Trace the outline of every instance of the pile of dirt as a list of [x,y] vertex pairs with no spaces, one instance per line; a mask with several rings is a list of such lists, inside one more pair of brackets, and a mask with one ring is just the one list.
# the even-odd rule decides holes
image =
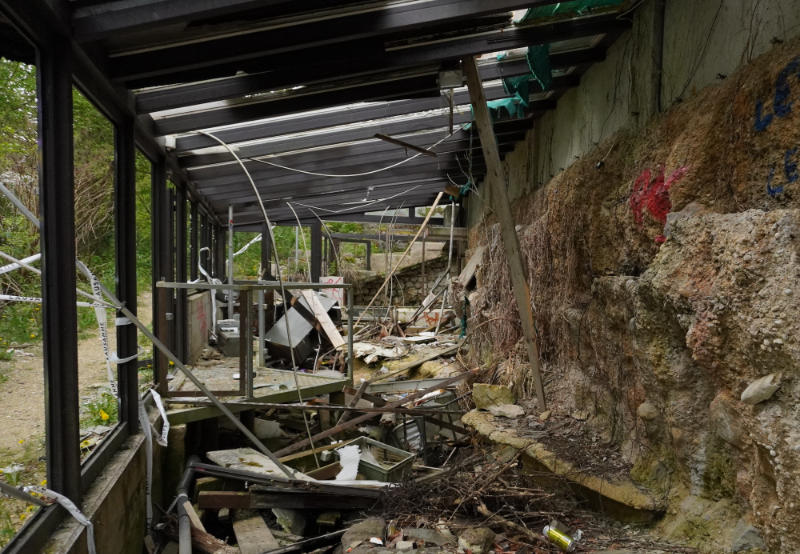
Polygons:
[[[770,550],[791,551],[800,540],[800,529],[791,524],[800,495],[789,483],[800,467],[800,422],[798,370],[800,366],[800,280],[800,79],[800,39],[783,44],[690,99],[672,107],[640,132],[622,131],[514,205],[534,309],[549,406],[556,413],[587,412],[586,424],[605,440],[616,445],[632,465],[631,476],[656,493],[671,493],[675,507],[688,495],[730,504],[736,508],[713,524],[722,527],[753,518]],[[471,245],[488,244],[469,321],[474,356],[496,365],[495,378],[532,397],[532,385],[498,228],[489,219],[471,232]],[[758,377],[778,372],[782,385],[773,397],[752,407],[738,400],[744,388]],[[683,537],[701,546],[714,532]],[[532,139],[521,148],[534,148]]]

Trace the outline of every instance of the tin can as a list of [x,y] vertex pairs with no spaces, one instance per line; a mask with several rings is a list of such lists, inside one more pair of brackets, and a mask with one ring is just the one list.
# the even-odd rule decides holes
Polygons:
[[563,552],[573,552],[575,549],[575,541],[568,535],[560,531],[551,525],[544,526],[543,532],[544,536],[552,543],[559,547]]

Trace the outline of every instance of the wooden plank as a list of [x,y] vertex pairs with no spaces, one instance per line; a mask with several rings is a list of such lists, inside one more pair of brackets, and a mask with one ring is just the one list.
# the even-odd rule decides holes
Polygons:
[[512,287],[524,335],[537,396],[539,410],[546,410],[546,402],[542,381],[538,348],[536,342],[535,325],[525,268],[523,264],[519,240],[516,231],[507,191],[506,178],[500,159],[495,136],[475,58],[464,58],[462,65],[474,111],[474,116],[487,168],[486,179],[490,194],[491,206],[500,225],[502,240],[510,272]]
[[191,526],[203,532],[207,532],[198,515],[191,503],[187,500],[183,502],[183,506],[190,521]]
[[466,287],[471,279],[473,278],[482,260],[483,255],[486,249],[486,246],[480,246],[475,249],[461,273],[459,275],[457,279],[459,283],[462,287]]
[[321,326],[334,348],[338,348],[344,345],[346,342],[337,329],[335,325],[328,315],[318,298],[316,293],[310,290],[300,290],[301,294],[311,308],[316,320]]
[[251,497],[249,492],[225,491],[201,491],[198,495],[198,506],[202,509],[211,509],[213,510],[225,508],[232,509],[247,509],[251,507]]
[[241,554],[259,554],[280,547],[280,545],[273,535],[263,519],[259,514],[249,511],[237,510],[234,515],[233,528]]

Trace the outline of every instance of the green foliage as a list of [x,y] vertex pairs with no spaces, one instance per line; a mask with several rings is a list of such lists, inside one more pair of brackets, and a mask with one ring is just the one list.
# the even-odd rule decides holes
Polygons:
[[83,415],[81,419],[82,426],[101,425],[113,426],[118,420],[118,400],[111,392],[104,391],[99,396],[83,404]]

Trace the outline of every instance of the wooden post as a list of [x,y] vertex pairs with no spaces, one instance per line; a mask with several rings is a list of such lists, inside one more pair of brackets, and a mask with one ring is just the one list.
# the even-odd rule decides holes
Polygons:
[[502,241],[509,267],[513,290],[522,326],[535,385],[539,408],[545,411],[546,403],[543,387],[530,293],[528,288],[525,267],[523,266],[519,240],[517,235],[508,197],[505,176],[500,160],[495,136],[484,93],[474,57],[463,59],[463,67],[474,112],[474,123],[477,127],[487,168],[486,180],[492,207],[500,224]]

